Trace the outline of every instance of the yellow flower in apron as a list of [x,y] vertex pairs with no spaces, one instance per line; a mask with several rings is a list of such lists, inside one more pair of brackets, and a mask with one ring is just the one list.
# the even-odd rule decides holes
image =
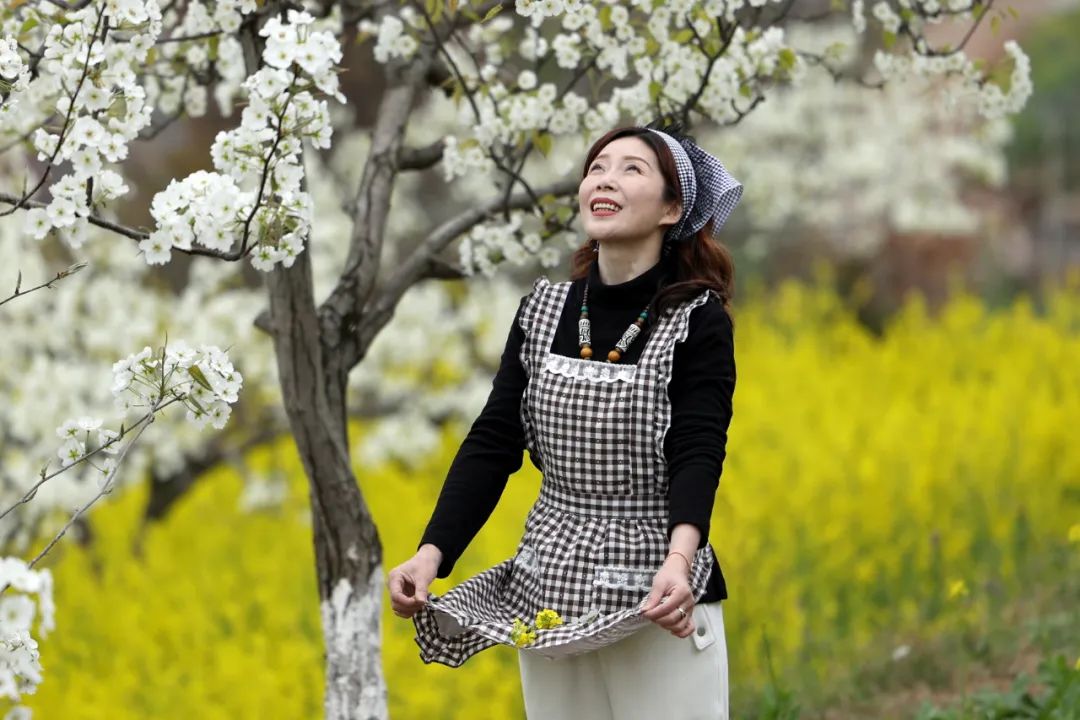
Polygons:
[[557,612],[551,609],[543,609],[537,614],[536,621],[536,628],[543,630],[551,629],[563,625],[563,620]]
[[536,640],[536,632],[531,626],[526,624],[518,618],[515,618],[511,632],[511,641],[518,647],[524,647],[530,644]]

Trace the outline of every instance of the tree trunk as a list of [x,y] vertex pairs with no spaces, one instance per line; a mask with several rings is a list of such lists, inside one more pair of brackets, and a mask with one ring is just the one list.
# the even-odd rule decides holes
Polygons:
[[287,416],[309,483],[326,660],[325,717],[329,720],[363,720],[388,718],[387,691],[381,665],[381,600],[382,594],[381,541],[350,466],[345,410],[345,379],[327,371],[327,351],[322,345],[319,321],[313,297],[309,251],[299,254],[292,268],[277,267],[268,277],[272,331],[279,375]]

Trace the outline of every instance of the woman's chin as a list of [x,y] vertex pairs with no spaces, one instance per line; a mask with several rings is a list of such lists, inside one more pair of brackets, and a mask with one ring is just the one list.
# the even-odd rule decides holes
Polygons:
[[633,244],[638,237],[615,231],[611,231],[603,232],[599,232],[587,233],[588,237],[601,244],[607,243],[609,245]]
[[587,236],[599,242],[603,242],[608,240],[617,241],[625,234],[617,227],[613,224],[600,221],[592,221],[583,225]]

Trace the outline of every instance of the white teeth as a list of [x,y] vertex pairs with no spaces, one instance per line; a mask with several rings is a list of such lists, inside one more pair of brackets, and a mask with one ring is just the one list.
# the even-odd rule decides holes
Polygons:
[[613,212],[617,212],[620,208],[612,203],[602,202],[597,202],[592,205],[592,209],[595,211],[598,210],[608,210]]

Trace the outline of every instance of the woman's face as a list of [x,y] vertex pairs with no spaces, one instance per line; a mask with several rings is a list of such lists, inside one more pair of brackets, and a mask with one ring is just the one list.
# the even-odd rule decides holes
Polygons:
[[607,144],[592,161],[579,187],[579,210],[587,237],[599,242],[644,240],[654,236],[661,238],[666,227],[678,221],[681,210],[678,201],[667,202],[663,199],[664,181],[656,154],[648,144],[638,137],[620,137]]

